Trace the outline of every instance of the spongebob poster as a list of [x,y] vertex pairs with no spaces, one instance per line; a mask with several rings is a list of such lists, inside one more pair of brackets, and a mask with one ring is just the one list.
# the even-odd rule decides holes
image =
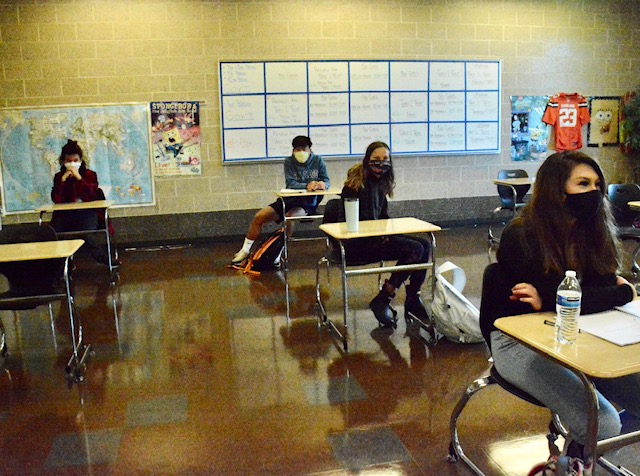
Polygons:
[[512,161],[532,161],[544,159],[548,154],[547,149],[549,134],[547,127],[542,121],[542,117],[549,98],[548,96],[511,96],[511,115],[510,119],[511,129],[510,133],[511,139],[511,146],[510,153]]
[[179,175],[201,175],[201,142],[199,120],[199,101],[173,101],[171,102],[151,102],[151,126],[153,154],[156,176]]
[[587,142],[589,147],[596,147],[614,145],[619,145],[619,127],[620,97],[591,97],[589,102],[591,119],[588,130],[588,140]]

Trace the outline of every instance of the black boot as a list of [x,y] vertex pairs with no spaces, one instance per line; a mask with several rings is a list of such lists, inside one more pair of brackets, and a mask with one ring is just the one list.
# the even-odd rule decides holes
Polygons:
[[369,306],[382,327],[389,328],[397,328],[396,320],[392,311],[389,305],[391,300],[394,296],[394,293],[390,294],[385,290],[386,282],[381,291],[374,298],[370,303]]
[[415,318],[425,323],[431,322],[427,310],[426,310],[418,292],[413,292],[410,288],[406,288],[406,296],[404,312],[405,314],[405,319]]

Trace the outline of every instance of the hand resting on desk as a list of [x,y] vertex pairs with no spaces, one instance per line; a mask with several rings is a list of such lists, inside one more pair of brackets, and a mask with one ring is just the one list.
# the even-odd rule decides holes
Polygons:
[[321,181],[311,181],[306,187],[309,192],[317,190],[325,190],[326,188],[325,183]]

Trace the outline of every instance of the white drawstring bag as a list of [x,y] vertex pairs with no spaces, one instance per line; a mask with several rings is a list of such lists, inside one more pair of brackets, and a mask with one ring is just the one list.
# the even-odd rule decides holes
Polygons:
[[[437,332],[452,341],[460,343],[476,343],[484,341],[479,324],[479,309],[467,299],[462,293],[466,284],[466,276],[463,269],[448,261],[439,266],[436,270],[436,284],[434,298],[432,306],[432,312]],[[442,274],[452,271],[452,282],[448,281]]]

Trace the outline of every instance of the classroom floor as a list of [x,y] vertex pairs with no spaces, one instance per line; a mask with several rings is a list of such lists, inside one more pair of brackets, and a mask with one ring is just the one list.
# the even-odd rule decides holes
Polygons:
[[[239,244],[121,251],[120,282],[111,288],[106,270],[81,255],[76,261],[76,299],[86,338],[96,349],[83,384],[68,387],[63,372],[70,350],[69,324],[65,312],[56,307],[57,347],[56,352],[46,309],[22,312],[15,320],[11,313],[0,313],[7,331],[10,356],[0,374],[0,475],[386,475],[471,475],[465,465],[447,463],[450,412],[467,385],[487,368],[485,344],[425,343],[425,334],[401,319],[394,334],[380,332],[367,305],[375,293],[375,276],[351,279],[350,353],[346,356],[328,330],[317,328],[315,317],[315,262],[323,251],[320,241],[291,244],[291,324],[286,323],[282,273],[271,272],[255,278],[225,267]],[[545,435],[549,413],[522,401],[494,386],[480,392],[469,404],[459,423],[463,447],[487,475],[522,475],[548,456]],[[453,261],[467,272],[466,296],[478,304],[482,271],[488,262],[485,228],[456,228],[438,233],[437,259]],[[329,286],[323,274],[323,294],[330,317],[341,319],[341,292],[338,271],[332,270]],[[613,459],[640,473],[639,444],[619,451]],[[402,317],[403,290],[394,301]]]

